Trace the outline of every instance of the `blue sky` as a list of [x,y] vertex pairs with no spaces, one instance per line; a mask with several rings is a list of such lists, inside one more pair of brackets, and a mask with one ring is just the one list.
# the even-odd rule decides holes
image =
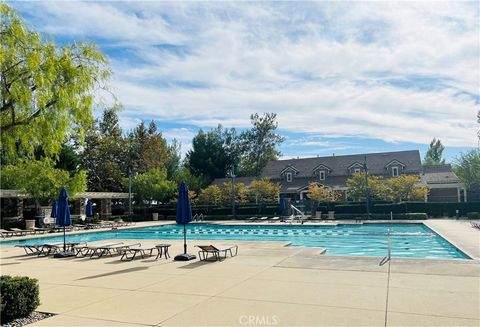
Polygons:
[[111,83],[112,89],[124,106],[120,116],[123,128],[131,129],[142,120],[155,120],[168,139],[176,138],[182,142],[182,152],[188,151],[191,139],[200,128],[209,129],[219,124],[240,129],[249,128],[249,117],[252,113],[274,112],[278,114],[279,132],[287,138],[281,149],[284,158],[419,149],[424,154],[432,137],[440,138],[446,147],[445,156],[452,161],[462,152],[478,145],[476,113],[480,108],[480,80],[479,8],[477,1],[437,2],[174,2],[146,1],[112,2],[32,1],[8,3],[18,10],[30,26],[59,43],[68,43],[81,40],[95,42],[109,57],[114,73]]

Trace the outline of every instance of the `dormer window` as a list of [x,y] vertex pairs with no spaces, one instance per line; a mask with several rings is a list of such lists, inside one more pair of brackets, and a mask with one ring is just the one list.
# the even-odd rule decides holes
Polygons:
[[286,178],[287,182],[292,182],[293,178],[293,176],[291,172],[287,172],[286,174]]
[[392,169],[392,177],[396,177],[399,176],[399,168],[397,166],[393,166]]
[[320,170],[319,173],[319,179],[321,180],[325,180],[325,178],[326,174],[324,170]]

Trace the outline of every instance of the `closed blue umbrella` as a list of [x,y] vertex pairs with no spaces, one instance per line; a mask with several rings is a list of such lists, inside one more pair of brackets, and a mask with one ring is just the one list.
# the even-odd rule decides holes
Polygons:
[[60,258],[73,256],[76,255],[72,252],[66,252],[66,235],[65,226],[71,225],[71,219],[69,210],[68,195],[66,190],[63,186],[59,195],[57,207],[56,225],[63,226],[64,238],[64,247],[63,252],[57,253],[56,252],[55,257]]
[[52,218],[56,218],[57,216],[57,201],[55,200],[53,201],[52,202],[52,208],[50,217]]
[[188,188],[185,182],[183,180],[179,187],[178,200],[176,210],[176,224],[183,224],[184,230],[184,253],[176,256],[173,260],[182,261],[186,261],[191,260],[196,258],[195,255],[187,254],[186,233],[186,224],[192,221],[192,215],[191,204],[188,192]]
[[86,216],[89,217],[93,217],[93,205],[92,201],[88,200],[86,204]]

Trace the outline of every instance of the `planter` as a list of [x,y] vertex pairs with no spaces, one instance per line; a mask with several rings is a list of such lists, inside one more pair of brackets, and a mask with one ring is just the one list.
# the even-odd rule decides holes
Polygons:
[[33,229],[35,226],[35,220],[25,220],[26,229]]
[[153,222],[154,221],[158,221],[158,219],[159,213],[152,213]]

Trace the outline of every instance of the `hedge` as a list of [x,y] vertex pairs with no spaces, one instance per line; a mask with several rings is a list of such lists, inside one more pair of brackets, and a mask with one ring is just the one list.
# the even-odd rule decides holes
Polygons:
[[2,324],[4,324],[15,319],[25,317],[29,315],[37,308],[40,303],[39,296],[39,289],[38,280],[27,277],[2,275],[0,278],[1,310],[1,318]]
[[468,219],[480,219],[480,212],[468,212],[467,215]]

